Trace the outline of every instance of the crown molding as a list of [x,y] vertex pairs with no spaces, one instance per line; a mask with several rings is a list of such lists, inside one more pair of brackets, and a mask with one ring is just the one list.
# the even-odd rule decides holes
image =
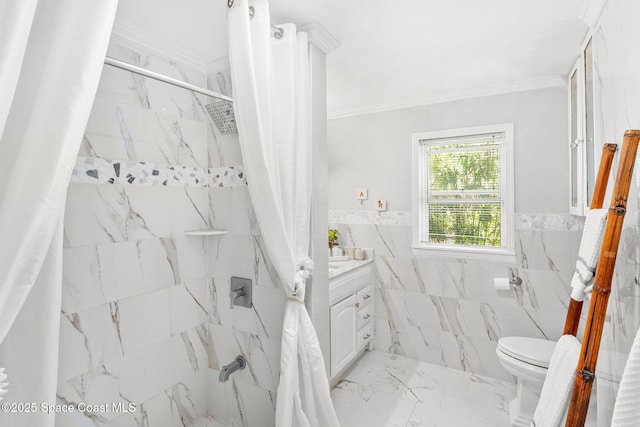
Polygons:
[[[112,34],[112,39],[119,39],[126,43],[133,43],[147,50],[152,53],[162,56],[167,56],[181,63],[197,70],[208,74],[229,69],[229,59],[228,55],[218,58],[213,59],[209,58],[203,58],[181,47],[164,42],[141,31],[135,26],[121,19],[117,19],[114,23]],[[309,42],[321,49],[326,55],[339,47],[340,43],[317,22],[311,22],[301,26],[300,25],[299,30],[309,33]]]
[[228,71],[230,68],[230,63],[229,56],[225,54],[225,56],[215,59],[210,60],[206,62],[206,70],[207,74],[210,74],[220,72]]
[[581,9],[579,13],[578,18],[586,24],[592,29],[594,28],[599,20],[606,5],[609,0],[585,0]]
[[323,27],[317,22],[314,21],[298,26],[298,30],[308,33],[309,37],[309,42],[320,49],[327,55],[340,47],[340,43]]
[[328,120],[336,119],[369,114],[403,109],[470,99],[511,93],[527,91],[547,88],[565,86],[566,80],[560,77],[549,77],[539,79],[492,86],[476,89],[458,91],[444,96],[427,96],[408,99],[382,104],[374,104],[366,106],[337,110],[328,112]]
[[114,23],[112,34],[112,40],[115,36],[126,42],[131,42],[157,55],[168,57],[201,72],[206,72],[207,68],[208,62],[194,53],[188,51],[181,47],[166,43],[143,32],[133,25],[121,19],[117,19]]

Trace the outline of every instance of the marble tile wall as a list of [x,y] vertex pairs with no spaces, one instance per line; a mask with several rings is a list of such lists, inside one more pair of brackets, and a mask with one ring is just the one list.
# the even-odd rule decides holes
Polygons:
[[[595,70],[595,94],[596,98],[595,119],[596,143],[611,142],[621,143],[625,129],[640,129],[640,53],[636,47],[640,41],[640,36],[632,24],[632,17],[640,13],[640,4],[632,0],[608,1],[599,21],[593,30],[593,43]],[[603,374],[597,386],[598,398],[598,426],[609,426],[617,387],[610,387],[604,375],[616,378],[621,375],[632,343],[640,323],[640,288],[638,279],[640,275],[639,228],[639,216],[638,205],[639,197],[640,169],[636,162],[635,177],[632,183],[627,210],[608,308],[608,320],[605,327],[597,371]]]
[[[208,412],[225,425],[244,426],[274,426],[276,393],[279,375],[280,343],[285,301],[283,290],[276,273],[267,257],[246,187],[224,188],[210,187],[210,222],[216,228],[228,230],[228,234],[209,241],[209,274],[215,284],[216,313],[208,324],[209,369],[207,382],[209,391]],[[230,279],[233,275],[253,280],[253,308],[230,307]],[[233,361],[238,354],[244,354],[248,361],[247,368],[234,374],[228,382],[222,383],[217,380],[221,367]]]
[[[411,247],[411,224],[405,218],[410,214],[400,212],[377,218],[371,212],[343,211],[330,211],[330,225],[339,229],[343,244],[375,248],[376,320],[375,349],[499,379],[511,380],[500,365],[495,352],[498,339],[504,336],[518,335],[555,339],[561,335],[569,294],[569,284],[581,235],[582,220],[566,214],[517,214],[517,263],[511,264],[463,259],[437,260],[412,256]],[[493,286],[493,277],[508,277],[511,269],[524,280],[522,286],[505,295],[498,295]]]
[[[69,187],[65,221],[63,292],[58,398],[60,402],[98,404],[135,403],[134,412],[99,411],[57,415],[56,426],[108,426],[183,427],[208,414],[229,425],[266,426],[273,417],[279,368],[280,334],[284,301],[282,290],[263,250],[243,175],[241,158],[236,135],[220,135],[203,107],[213,99],[130,73],[105,66],[76,167],[76,174]],[[111,43],[108,55],[222,93],[231,94],[225,73],[205,74],[116,37]],[[229,308],[229,278],[234,275],[254,280],[254,308]],[[248,358],[248,367],[223,384],[217,380],[220,367],[232,361],[240,352]],[[228,234],[217,237],[185,236],[184,231],[208,228],[228,230]]]

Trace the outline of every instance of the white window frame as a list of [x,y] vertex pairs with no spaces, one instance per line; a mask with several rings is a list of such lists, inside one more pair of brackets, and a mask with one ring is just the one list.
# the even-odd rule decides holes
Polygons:
[[[579,57],[571,69],[567,77],[567,106],[568,116],[567,139],[569,143],[569,213],[578,216],[584,216],[589,209],[588,199],[592,196],[588,191],[588,168],[592,167],[594,182],[597,175],[597,168],[601,155],[602,143],[600,135],[599,123],[595,118],[596,107],[599,95],[595,82],[596,78],[595,59],[595,49],[592,39],[592,31],[589,31],[582,43]],[[588,152],[586,140],[587,125],[586,82],[585,70],[586,66],[585,49],[591,41],[592,56],[590,65],[594,74],[594,81],[592,89],[593,97],[591,107],[594,114],[593,121],[593,142],[591,146],[592,152]],[[571,78],[575,74],[577,83],[576,102],[576,117],[577,134],[575,140],[571,139],[572,114],[571,95]],[[571,162],[571,147],[575,147],[577,154],[577,164],[574,168]],[[575,206],[572,201],[572,190],[575,179],[577,201]],[[589,156],[593,164],[587,165]]]
[[[412,177],[413,223],[412,242],[413,254],[417,256],[445,257],[490,260],[509,262],[515,262],[515,223],[514,190],[515,185],[514,172],[514,123],[504,123],[492,125],[416,133],[412,134]],[[502,209],[501,236],[502,247],[494,247],[422,242],[420,237],[427,226],[428,217],[423,199],[425,192],[425,172],[421,154],[421,141],[446,138],[465,137],[491,133],[504,133],[503,154],[500,159],[500,176],[502,193],[504,197]]]
[[[584,215],[584,206],[586,202],[585,191],[586,193],[586,180],[584,179],[585,171],[584,134],[584,62],[581,55],[572,68],[567,78],[568,131],[567,139],[569,140],[569,212],[574,215],[580,216]],[[576,79],[576,138],[572,140],[571,136],[572,126],[572,78],[574,75]],[[576,164],[574,165],[571,158],[573,149],[576,149]],[[574,179],[575,181],[575,193],[576,203],[573,205],[573,197]]]

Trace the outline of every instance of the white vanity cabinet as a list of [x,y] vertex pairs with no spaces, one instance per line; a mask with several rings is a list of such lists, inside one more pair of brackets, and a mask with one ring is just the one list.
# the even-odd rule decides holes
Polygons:
[[338,276],[330,280],[330,329],[331,343],[330,358],[331,378],[333,379],[352,363],[361,353],[366,348],[370,348],[373,335],[373,312],[372,264],[368,263]]
[[331,345],[331,374],[333,375],[340,371],[350,363],[358,353],[357,336],[357,328],[358,316],[356,311],[357,295],[353,295],[334,305],[330,308]]

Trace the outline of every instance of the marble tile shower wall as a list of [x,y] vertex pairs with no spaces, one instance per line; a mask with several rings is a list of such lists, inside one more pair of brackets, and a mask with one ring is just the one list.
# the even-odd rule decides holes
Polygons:
[[[247,426],[264,425],[274,412],[283,306],[282,291],[261,251],[261,238],[254,221],[246,186],[237,174],[229,181],[212,175],[205,186],[199,178],[210,171],[239,170],[242,163],[236,135],[220,135],[203,107],[213,99],[109,67],[105,67],[79,156],[77,174],[69,188],[65,220],[65,238],[58,398],[60,402],[100,404],[115,402],[136,403],[135,413],[90,413],[58,414],[56,426],[186,426],[207,412],[225,423]],[[224,72],[209,76],[127,42],[112,42],[108,55],[223,93],[230,92]],[[254,309],[229,309],[229,276],[234,275],[254,279]],[[240,353],[247,355],[250,366],[223,385],[217,381],[218,370]],[[184,231],[219,227],[230,232],[222,237],[185,236]],[[154,178],[153,169],[166,173],[179,171],[180,184],[166,185]],[[136,179],[118,179],[113,163],[133,172]]]
[[[210,187],[211,208],[209,221],[216,227],[230,232],[221,238],[209,240],[210,274],[213,280],[215,293],[213,298],[216,309],[209,323],[208,411],[218,420],[226,425],[250,427],[274,426],[276,393],[279,376],[280,344],[285,301],[282,287],[270,261],[266,258],[261,236],[258,229],[247,189],[243,186],[230,188],[222,187]],[[230,307],[230,280],[232,276],[250,278],[253,282],[253,308]],[[228,382],[222,383],[217,380],[222,366],[233,361],[238,354],[244,354],[248,363],[247,368],[234,374]]]
[[[344,244],[375,248],[376,314],[375,349],[499,379],[510,380],[500,364],[495,353],[498,339],[504,336],[519,335],[553,339],[558,339],[561,334],[569,293],[569,281],[574,268],[582,227],[582,220],[568,215],[518,215],[516,265],[463,259],[450,260],[413,257],[411,249],[411,231],[410,214],[390,212],[378,217],[365,212],[361,216],[355,212],[333,211],[330,215],[329,223],[338,228]],[[493,277],[509,277],[510,267],[523,279],[523,285],[506,296],[499,296],[493,287]]]

